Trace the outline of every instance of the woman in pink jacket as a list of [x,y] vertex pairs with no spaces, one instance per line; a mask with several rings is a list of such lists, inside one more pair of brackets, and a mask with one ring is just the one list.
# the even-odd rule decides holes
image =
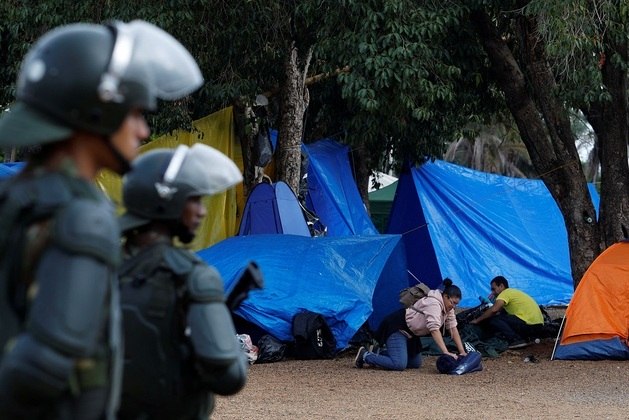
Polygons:
[[[376,337],[380,343],[386,343],[386,351],[379,354],[367,351],[365,347],[360,348],[355,359],[355,366],[360,369],[366,364],[389,370],[401,371],[407,368],[419,368],[422,363],[420,352],[422,348],[420,337],[431,335],[437,345],[443,353],[456,357],[467,355],[459,334],[454,309],[461,299],[461,290],[447,278],[443,282],[444,286],[443,291],[437,290],[431,290],[426,297],[419,300],[411,307],[407,309],[402,308],[388,315],[381,323],[376,333]],[[446,347],[443,336],[447,328],[460,354],[453,354]]]

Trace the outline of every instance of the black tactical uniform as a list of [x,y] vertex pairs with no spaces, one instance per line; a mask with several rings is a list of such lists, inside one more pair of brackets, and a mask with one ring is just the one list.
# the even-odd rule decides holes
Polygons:
[[[195,61],[180,43],[159,28],[142,21],[116,22],[107,25],[75,24],[56,28],[43,36],[28,53],[22,65],[17,84],[17,100],[0,119],[0,147],[18,147],[40,145],[23,172],[0,186],[0,419],[114,419],[119,400],[122,362],[121,320],[116,269],[120,259],[119,225],[110,203],[96,187],[90,174],[79,170],[76,156],[65,146],[88,140],[90,148],[82,149],[82,162],[98,168],[106,167],[124,174],[130,165],[112,140],[128,116],[140,110],[154,110],[158,99],[179,99],[201,86],[202,78]],[[103,161],[101,140],[110,155]],[[178,63],[175,68],[164,61],[164,56]]]
[[115,354],[120,351],[119,310],[117,302],[115,268],[119,259],[119,228],[109,201],[89,182],[65,172],[34,171],[20,176],[5,183],[0,194],[0,220],[2,225],[0,243],[2,254],[0,278],[2,289],[2,341],[7,347],[0,372],[0,400],[3,418],[96,418],[101,417],[109,395],[109,386]]
[[218,272],[189,251],[172,245],[174,236],[184,243],[193,240],[194,232],[181,221],[188,198],[215,194],[240,182],[242,177],[234,163],[221,153],[205,145],[195,144],[191,149],[181,145],[177,150],[159,149],[150,151],[135,160],[132,171],[123,180],[123,198],[127,213],[122,216],[121,223],[127,241],[125,245],[126,255],[120,272],[122,305],[125,335],[125,364],[120,419],[207,419],[213,408],[213,394],[230,395],[239,391],[245,384],[247,372],[247,359],[238,342],[229,310],[225,303],[222,281]]

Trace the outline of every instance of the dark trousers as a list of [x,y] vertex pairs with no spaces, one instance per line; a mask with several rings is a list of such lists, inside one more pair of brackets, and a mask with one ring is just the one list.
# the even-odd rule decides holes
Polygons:
[[503,335],[507,341],[511,342],[524,340],[528,340],[532,338],[538,337],[543,326],[543,324],[535,325],[529,325],[516,316],[502,312],[486,320],[486,324],[493,333]]

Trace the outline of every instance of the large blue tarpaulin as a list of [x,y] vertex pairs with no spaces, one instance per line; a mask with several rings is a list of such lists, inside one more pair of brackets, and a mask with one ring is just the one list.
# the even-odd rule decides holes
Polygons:
[[25,163],[23,162],[12,162],[10,163],[4,163],[0,164],[0,179],[10,177],[16,174],[24,167]]
[[357,187],[352,172],[348,155],[349,148],[330,139],[324,139],[308,145],[302,145],[302,149],[308,158],[307,180],[308,184],[308,196],[307,205],[320,219],[327,228],[327,235],[332,236],[361,235],[375,235],[379,234],[368,214]]
[[306,310],[322,314],[330,326],[337,341],[338,349],[343,349],[362,325],[368,320],[371,328],[375,328],[386,314],[400,307],[397,295],[406,282],[406,262],[400,235],[386,235],[339,237],[308,237],[293,235],[268,235],[263,234],[229,238],[199,252],[199,256],[219,271],[223,278],[226,291],[232,288],[240,273],[250,260],[257,262],[264,276],[265,288],[252,292],[235,313],[282,341],[292,341],[292,319],[299,311]]
[[[567,304],[574,293],[565,223],[557,205],[542,181],[508,177],[476,171],[456,165],[437,160],[412,169],[400,177],[387,232],[403,235],[410,271],[434,289],[446,277],[451,278],[463,291],[462,306],[476,306],[479,302],[477,297],[489,295],[489,280],[498,275],[506,276],[511,286],[527,292],[540,304]],[[591,187],[594,204],[598,209],[598,193]]]

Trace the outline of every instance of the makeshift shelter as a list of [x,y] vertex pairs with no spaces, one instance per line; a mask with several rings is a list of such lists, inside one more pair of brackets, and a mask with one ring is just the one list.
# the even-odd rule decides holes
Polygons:
[[242,269],[252,260],[257,262],[264,276],[264,289],[253,291],[235,313],[281,341],[292,341],[291,324],[294,315],[304,309],[323,315],[337,340],[338,349],[343,349],[367,319],[371,328],[377,327],[384,316],[399,307],[398,294],[407,282],[405,256],[400,235],[360,235],[345,237],[310,237],[285,235],[260,235],[238,236],[227,239],[197,253],[203,260],[217,268],[223,278],[226,291],[233,287]]
[[[572,296],[573,288],[566,229],[563,218],[555,202],[542,181],[509,177],[481,172],[442,161],[429,161],[402,174],[399,179],[396,195],[393,203],[387,233],[403,234],[410,272],[433,288],[439,286],[443,278],[448,277],[461,288],[463,295],[461,306],[478,306],[480,296],[488,296],[490,279],[498,275],[506,276],[511,286],[526,291],[540,304],[567,304]],[[598,208],[598,195],[592,185],[590,189],[595,208]]]
[[379,189],[369,192],[369,199],[371,219],[379,232],[383,233],[387,231],[389,216],[397,187],[397,181],[396,181],[388,185]]
[[620,242],[608,248],[595,259],[582,278],[566,311],[564,327],[561,333],[561,339],[554,353],[554,359],[600,360],[605,359],[629,360],[629,242]]
[[308,192],[306,199],[306,207],[318,216],[322,224],[327,226],[327,236],[366,235],[379,234],[367,212],[355,182],[349,162],[348,154],[349,150],[348,146],[342,145],[331,139],[323,139],[311,144],[302,144],[302,149],[308,160],[307,176]]
[[305,236],[311,236],[303,213],[296,196],[286,183],[279,181],[273,184],[263,182],[256,185],[252,190],[247,200],[242,217],[238,235],[263,234],[291,234]]

